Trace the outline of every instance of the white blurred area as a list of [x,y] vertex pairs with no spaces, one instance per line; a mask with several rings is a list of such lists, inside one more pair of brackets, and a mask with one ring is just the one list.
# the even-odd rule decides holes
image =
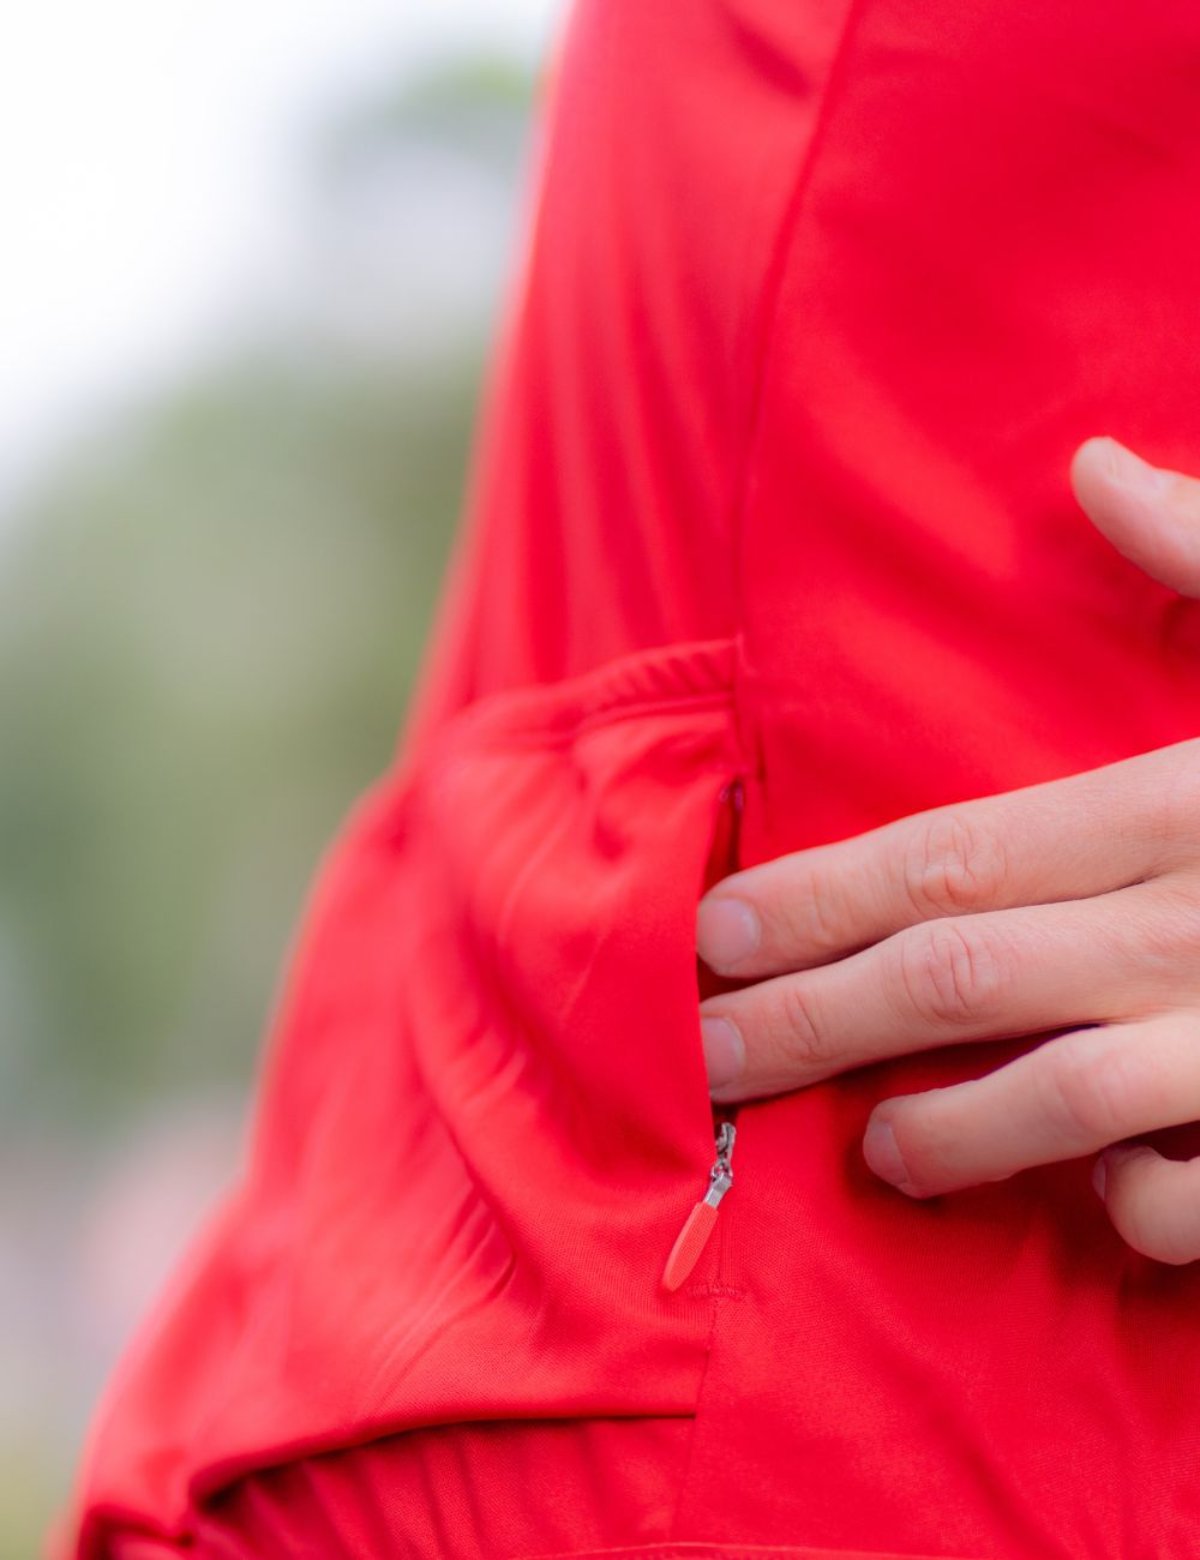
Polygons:
[[[102,0],[38,0],[6,9],[0,65],[0,175],[5,224],[0,266],[0,521],[12,496],[75,430],[112,403],[169,376],[189,357],[219,349],[232,332],[263,328],[274,311],[299,309],[314,325],[322,313],[313,282],[322,287],[328,325],[355,333],[438,328],[431,292],[450,304],[479,284],[480,257],[494,254],[463,222],[464,203],[419,167],[402,201],[395,189],[374,190],[342,254],[320,256],[306,250],[306,191],[298,175],[308,139],[341,102],[463,51],[504,51],[533,62],[543,56],[561,0]],[[404,289],[388,269],[387,225],[401,223],[410,240]],[[483,186],[473,221],[500,220]],[[424,268],[410,235],[426,232]],[[425,208],[413,213],[414,190]]]

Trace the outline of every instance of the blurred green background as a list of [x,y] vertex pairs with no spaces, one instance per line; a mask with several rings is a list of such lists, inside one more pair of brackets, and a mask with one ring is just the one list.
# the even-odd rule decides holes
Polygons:
[[462,497],[481,368],[508,270],[527,159],[534,81],[515,57],[463,58],[331,110],[302,154],[305,240],[287,307],[262,318],[157,389],[92,421],[9,506],[0,540],[0,689],[6,734],[0,759],[0,1279],[0,1558],[32,1556],[66,1488],[93,1398],[121,1344],[196,1218],[234,1165],[255,1062],[291,935],[319,857],[355,798],[391,760]]

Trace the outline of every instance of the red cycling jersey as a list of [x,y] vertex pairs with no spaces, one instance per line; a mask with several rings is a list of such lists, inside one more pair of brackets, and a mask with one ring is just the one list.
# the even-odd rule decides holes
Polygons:
[[[709,1105],[699,1038],[693,914],[701,889],[725,872],[935,806],[1093,768],[1200,732],[1200,607],[1141,574],[1094,530],[1069,491],[1068,461],[1085,437],[1110,432],[1161,465],[1200,471],[1200,10],[1192,0],[1005,0],[585,0],[574,10],[549,93],[527,245],[496,357],[471,502],[419,693],[394,763],[354,808],[316,876],[274,1018],[250,1161],[119,1369],[93,1433],[68,1548],[81,1559],[212,1550],[220,1512],[263,1523],[258,1553],[342,1554],[303,1502],[352,1507],[378,1466],[392,1525],[347,1554],[953,1556],[966,1560],[1184,1560],[1200,1551],[1200,1268],[1162,1267],[1121,1244],[1078,1161],[932,1200],[905,1200],[866,1170],[861,1133],[877,1100],[978,1075],[1032,1044],[1007,1040],[897,1059],[726,1113]],[[671,1249],[709,1184],[722,1116],[736,1128],[731,1185],[664,1283]]]

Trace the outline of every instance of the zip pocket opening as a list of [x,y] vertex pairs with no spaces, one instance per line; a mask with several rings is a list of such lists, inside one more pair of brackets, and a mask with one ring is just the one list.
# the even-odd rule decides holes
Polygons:
[[[662,1278],[663,1287],[672,1292],[680,1288],[693,1272],[716,1226],[718,1211],[734,1180],[732,1157],[737,1135],[738,1104],[710,1102],[714,1158],[709,1171],[708,1183],[683,1224],[667,1258]],[[727,779],[718,794],[719,809],[701,891],[706,892],[717,882],[739,869],[741,828],[745,797],[745,781],[740,774]],[[698,1002],[741,984],[716,975],[697,957],[697,982]]]

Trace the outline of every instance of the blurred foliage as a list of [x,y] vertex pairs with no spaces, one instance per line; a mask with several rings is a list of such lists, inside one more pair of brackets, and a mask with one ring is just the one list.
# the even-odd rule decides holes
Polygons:
[[86,1118],[130,1104],[130,1095],[242,1071],[259,1035],[288,928],[319,849],[356,791],[389,761],[459,499],[477,362],[427,364],[418,388],[399,372],[298,360],[243,363],[178,396],[83,465],[25,526],[0,583],[0,700],[5,711],[6,749],[0,768],[0,844],[7,1007],[21,1019],[5,1036],[2,1112],[68,1108]]
[[363,104],[350,106],[324,133],[314,161],[334,182],[346,176],[347,169],[362,157],[373,158],[381,146],[412,140],[430,141],[502,168],[510,168],[520,153],[531,90],[529,72],[512,60],[483,57],[465,61],[452,70],[438,72]]

